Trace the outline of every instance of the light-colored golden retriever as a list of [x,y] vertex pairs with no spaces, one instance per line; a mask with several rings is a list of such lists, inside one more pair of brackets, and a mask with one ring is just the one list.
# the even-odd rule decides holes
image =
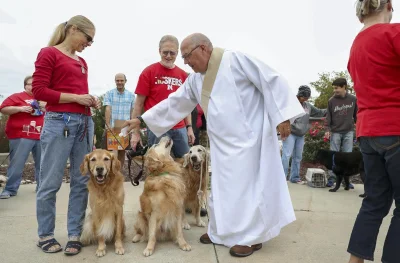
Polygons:
[[123,239],[125,235],[125,223],[123,213],[124,196],[125,196],[123,184],[124,180],[123,176],[120,171],[121,164],[117,157],[107,150],[98,149],[86,155],[80,167],[82,175],[90,174],[90,178],[88,184],[90,213],[86,216],[81,237],[81,242],[85,245],[93,244],[97,239],[98,245],[96,254],[99,258],[106,254],[106,241],[115,241],[115,254],[124,255]]
[[143,252],[144,256],[149,256],[153,254],[156,242],[157,241],[173,240],[177,242],[180,248],[185,251],[190,251],[191,247],[185,240],[183,236],[182,223],[184,212],[184,201],[186,193],[185,186],[182,176],[182,170],[179,164],[173,160],[170,153],[173,143],[171,139],[167,137],[163,137],[158,144],[154,145],[149,149],[144,157],[145,167],[147,176],[144,185],[144,190],[140,197],[140,205],[141,211],[139,211],[134,226],[134,233],[133,242],[148,241],[146,249]]
[[[185,208],[190,208],[196,220],[196,225],[200,227],[205,227],[206,225],[201,219],[200,214],[201,208],[207,197],[207,191],[209,180],[208,163],[209,156],[208,152],[204,147],[200,145],[196,145],[191,147],[188,153],[184,155],[183,160],[183,176],[185,183],[187,193],[185,200]],[[187,221],[185,216],[183,220],[183,225],[185,229],[190,229],[190,226]]]

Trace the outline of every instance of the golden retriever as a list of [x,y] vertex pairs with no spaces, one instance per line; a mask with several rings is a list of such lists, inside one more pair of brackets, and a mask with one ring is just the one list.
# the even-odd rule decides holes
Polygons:
[[[196,221],[196,225],[200,227],[205,227],[206,225],[201,219],[200,214],[201,208],[207,197],[207,191],[209,179],[208,164],[209,154],[205,147],[200,145],[196,145],[191,147],[188,153],[184,155],[183,160],[183,176],[185,183],[187,193],[185,200],[185,208],[189,208],[194,214]],[[187,221],[185,216],[183,220],[183,225],[185,229],[190,229],[190,226]]]
[[125,235],[125,223],[123,213],[123,207],[125,194],[123,185],[124,179],[120,171],[121,164],[117,157],[107,150],[98,149],[86,155],[80,167],[82,175],[90,174],[90,178],[88,184],[90,213],[86,216],[81,237],[81,242],[85,245],[92,244],[97,238],[98,246],[96,254],[99,258],[106,254],[106,241],[115,241],[115,254],[124,255],[123,239]]
[[184,201],[186,193],[185,186],[182,176],[182,170],[179,164],[174,161],[170,154],[173,141],[169,138],[165,136],[156,144],[149,148],[144,158],[146,173],[147,176],[145,180],[143,192],[140,197],[140,207],[141,211],[139,211],[134,226],[134,236],[132,242],[148,241],[147,246],[143,253],[146,257],[152,255],[157,241],[173,240],[177,242],[180,248],[185,251],[190,251],[191,247],[185,240],[183,236],[182,223],[184,212]]

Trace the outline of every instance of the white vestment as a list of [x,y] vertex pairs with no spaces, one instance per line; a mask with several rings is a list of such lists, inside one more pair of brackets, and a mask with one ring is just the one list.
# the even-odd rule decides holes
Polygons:
[[[225,50],[213,88],[208,106],[207,121],[207,129],[210,142],[210,151],[212,171],[209,204],[209,220],[208,232],[210,239],[215,243],[231,247],[235,245],[252,245],[265,242],[277,236],[282,228],[296,219],[282,165],[281,160],[276,129],[277,125],[287,120],[293,121],[304,114],[304,110],[284,78],[274,70],[260,61],[242,53]],[[165,100],[144,113],[142,116],[149,129],[157,136],[161,136],[178,122],[190,114],[200,101],[204,75],[198,73],[190,75],[182,86]]]

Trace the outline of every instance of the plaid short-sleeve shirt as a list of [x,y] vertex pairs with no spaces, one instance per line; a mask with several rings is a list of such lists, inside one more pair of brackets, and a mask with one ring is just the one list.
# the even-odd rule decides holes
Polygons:
[[132,108],[134,107],[135,97],[133,93],[125,89],[123,93],[120,93],[116,88],[105,93],[103,104],[105,106],[111,106],[111,119],[110,121],[111,127],[114,127],[114,120],[129,120]]

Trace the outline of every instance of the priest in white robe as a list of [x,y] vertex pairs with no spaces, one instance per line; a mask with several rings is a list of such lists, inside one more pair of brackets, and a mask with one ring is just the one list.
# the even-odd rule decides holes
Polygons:
[[[199,102],[206,114],[207,127],[210,144],[210,155],[212,168],[211,191],[209,198],[209,223],[207,233],[201,236],[200,241],[205,244],[215,243],[229,247],[231,255],[240,257],[248,256],[262,247],[262,243],[278,236],[282,228],[296,219],[282,165],[278,143],[277,128],[283,138],[290,134],[290,124],[298,117],[304,115],[304,111],[285,79],[273,69],[257,59],[239,52],[224,49],[216,75],[208,101],[202,92],[204,78],[211,66],[210,59],[215,51],[210,40],[202,34],[196,33],[184,39],[181,45],[182,58],[196,73],[190,75],[182,86],[165,100],[138,117],[126,122],[125,126],[130,125],[129,130],[137,129],[143,121],[156,136],[161,136],[179,121],[188,116]],[[132,147],[136,148],[136,143],[132,143]],[[135,131],[132,136],[138,136]]]

